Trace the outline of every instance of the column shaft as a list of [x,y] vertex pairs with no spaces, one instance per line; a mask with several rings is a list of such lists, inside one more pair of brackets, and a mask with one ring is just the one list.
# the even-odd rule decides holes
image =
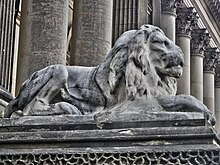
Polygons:
[[178,46],[179,45],[182,50],[184,54],[184,61],[183,74],[181,78],[177,80],[177,94],[190,94],[190,38],[187,36],[182,36],[178,35],[176,42]]
[[214,111],[216,119],[216,123],[215,127],[218,132],[220,132],[220,100],[219,102],[220,98],[220,86],[216,86],[215,89],[215,97],[214,95],[215,101],[215,113]]
[[[220,132],[220,100],[219,102],[220,98],[220,64],[217,64],[215,70],[215,111],[216,123],[215,127],[218,132]],[[219,54],[220,56],[220,51]]]
[[195,26],[194,23],[197,18],[195,13],[193,12],[193,8],[178,8],[177,10],[176,27],[176,31],[177,35],[176,40],[176,44],[183,50],[184,56],[183,76],[177,81],[177,94],[190,94],[190,49],[191,31],[193,26]]
[[[215,97],[214,90],[215,86],[214,85],[214,78],[216,65],[219,60],[219,54],[216,52],[217,48],[207,48],[204,53],[205,56],[204,57],[203,68],[204,66],[204,79],[203,84],[204,82],[204,86],[203,90],[204,90],[203,102],[208,108],[210,110],[214,113],[215,109],[214,107],[215,105],[215,100],[214,95]],[[219,102],[219,100],[216,101]]]
[[176,15],[173,13],[167,13],[163,12],[161,16],[161,28],[169,39],[173,41],[175,44],[176,32],[175,25]]
[[191,75],[190,79],[191,89],[190,94],[200,100],[203,101],[203,65],[204,51],[206,48],[209,42],[209,35],[206,31],[206,29],[193,29],[191,43]]
[[[72,35],[71,52],[70,63],[71,65],[92,66],[96,66],[102,62],[109,51],[111,47],[112,33],[112,21],[113,1],[105,0],[74,0],[74,5],[73,26]],[[117,13],[117,18],[121,13]]]
[[14,43],[15,15],[15,0],[9,0],[11,1],[5,0],[1,0],[0,3],[0,51],[0,86],[7,90],[11,92],[12,84],[13,67],[14,49]]
[[204,72],[203,91],[204,91],[203,102],[208,108],[208,109],[214,113],[214,72],[210,71],[206,71]]
[[191,64],[190,65],[191,69],[190,76],[190,94],[200,100],[203,101],[203,55],[197,54],[199,55],[191,55],[191,61],[190,59]]
[[183,1],[175,0],[161,0],[161,10],[162,8],[161,17],[161,27],[164,32],[165,32],[166,36],[170,39],[175,43],[176,35],[176,10],[177,4],[183,3],[181,2]]
[[68,0],[57,0],[53,2],[46,0],[29,0],[22,4],[22,8],[21,25],[20,32],[19,51],[17,71],[17,90],[21,85],[24,80],[31,74],[35,71],[43,68],[49,65],[54,64],[61,64],[66,65],[67,37],[68,13]]

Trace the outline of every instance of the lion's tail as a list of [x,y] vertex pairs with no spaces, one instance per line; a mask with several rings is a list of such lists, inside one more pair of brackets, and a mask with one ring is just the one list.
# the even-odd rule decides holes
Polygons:
[[6,118],[10,118],[10,116],[11,116],[13,112],[17,111],[18,107],[18,99],[16,98],[10,102],[6,107],[3,113],[3,117]]

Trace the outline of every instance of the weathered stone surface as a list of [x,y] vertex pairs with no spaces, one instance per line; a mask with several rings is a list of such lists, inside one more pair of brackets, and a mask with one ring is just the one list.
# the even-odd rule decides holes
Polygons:
[[176,25],[176,29],[177,35],[182,35],[189,36],[190,38],[192,30],[192,29],[196,24],[198,18],[197,13],[193,12],[193,8],[192,7],[190,8],[178,8],[177,12]]
[[191,47],[191,53],[194,55],[204,55],[204,52],[210,41],[210,38],[209,33],[207,33],[206,29],[194,29],[192,34]]
[[215,72],[215,69],[220,60],[219,52],[217,52],[217,48],[207,48],[205,51],[204,56],[205,54],[204,63],[203,61],[204,67],[204,71],[208,71]]
[[176,10],[177,6],[181,4],[182,2],[183,4],[183,0],[162,0],[161,3],[162,8],[162,12],[175,13],[176,13]]
[[105,0],[74,0],[73,26],[72,35],[70,64],[80,66],[96,66],[100,64],[104,60],[106,55],[110,50],[112,45],[111,41],[112,35],[112,19],[113,1]]
[[19,89],[24,81],[34,72],[45,67],[49,65],[58,64],[66,65],[67,39],[68,11],[68,0],[58,0],[53,2],[46,0],[30,0],[25,3],[22,3],[21,27],[20,36],[18,58],[18,63],[16,88]]
[[[207,164],[213,163],[217,164],[220,162],[219,157],[220,150],[218,144],[219,140],[212,128],[206,125],[206,121],[200,113],[193,113],[185,112],[189,117],[184,116],[184,112],[175,113],[151,114],[143,116],[139,114],[129,115],[121,115],[114,121],[107,120],[97,123],[97,119],[90,115],[72,116],[74,115],[48,116],[33,116],[23,117],[16,119],[1,119],[0,130],[1,134],[0,139],[0,163],[11,163],[18,162],[26,164],[30,163],[37,164],[66,164],[75,162],[77,164],[114,164],[126,163],[131,164],[137,163],[144,164],[168,164],[176,162],[181,163],[195,164],[197,162]],[[173,118],[178,113],[179,118]]]
[[183,59],[183,54],[180,48],[165,36],[161,29],[151,25],[144,25],[138,30],[133,30],[126,32],[116,41],[115,45],[109,53],[105,61],[100,66],[94,67],[83,67],[71,66],[67,67],[60,65],[53,65],[36,72],[28,79],[24,83],[18,96],[6,108],[4,116],[9,118],[12,113],[18,110],[22,110],[24,116],[37,116],[48,115],[71,114],[82,115],[93,114],[100,111],[102,113],[106,111],[111,111],[114,113],[118,111],[125,111],[120,113],[125,113],[135,112],[141,114],[149,113],[153,111],[159,112],[164,111],[185,111],[189,109],[192,111],[204,113],[210,123],[214,124],[214,119],[207,108],[201,102],[190,96],[183,95],[175,96],[176,92],[176,79],[182,75]]
[[10,93],[4,89],[5,88],[0,87],[0,114],[1,118],[3,115],[3,111],[4,113],[5,108],[10,101],[14,99],[14,98],[11,93]]

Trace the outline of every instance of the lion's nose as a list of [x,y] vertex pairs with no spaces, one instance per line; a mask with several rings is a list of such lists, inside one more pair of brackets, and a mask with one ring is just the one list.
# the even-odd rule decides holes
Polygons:
[[168,60],[168,63],[166,67],[168,68],[171,67],[175,66],[179,66],[183,67],[184,63],[183,58],[180,58],[179,55],[175,54],[173,54],[170,56],[170,60]]

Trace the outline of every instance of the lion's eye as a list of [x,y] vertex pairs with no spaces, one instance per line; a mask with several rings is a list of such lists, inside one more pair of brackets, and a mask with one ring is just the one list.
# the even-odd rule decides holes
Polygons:
[[169,45],[169,42],[168,41],[164,41],[164,45],[167,46]]
[[151,41],[153,42],[152,43],[164,44],[163,43],[163,41],[155,39]]

